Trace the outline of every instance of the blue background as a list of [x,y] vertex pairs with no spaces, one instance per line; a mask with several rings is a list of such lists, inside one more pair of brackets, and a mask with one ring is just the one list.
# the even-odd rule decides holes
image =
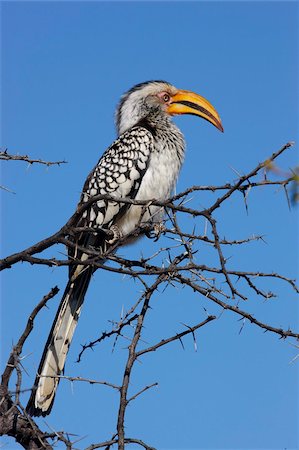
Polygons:
[[[223,135],[206,122],[190,115],[175,119],[187,139],[187,156],[177,187],[177,192],[195,184],[216,185],[237,179],[233,168],[243,175],[288,141],[298,139],[298,4],[294,2],[119,2],[31,2],[2,2],[2,143],[10,152],[53,161],[65,159],[69,163],[59,167],[29,166],[21,162],[2,162],[2,184],[16,193],[2,192],[2,253],[7,255],[20,250],[50,235],[62,226],[74,211],[85,178],[104,150],[115,138],[114,111],[121,94],[136,83],[151,79],[165,79],[180,88],[195,91],[209,99],[221,114],[225,131]],[[288,342],[247,323],[239,335],[242,324],[232,313],[223,312],[187,289],[168,288],[156,295],[146,325],[143,345],[154,343],[204,319],[204,308],[220,317],[197,333],[197,353],[190,336],[184,340],[184,351],[178,342],[144,357],[132,373],[131,396],[145,385],[158,381],[159,385],[134,401],[127,410],[126,429],[128,436],[139,438],[160,449],[298,449],[298,362],[290,363],[299,350]],[[224,251],[231,268],[277,272],[295,279],[298,272],[298,222],[295,209],[289,211],[284,192],[276,188],[263,188],[250,193],[248,216],[241,195],[233,197],[217,213],[220,234],[230,240],[262,234],[266,242],[259,241],[240,247],[226,247]],[[138,297],[141,287],[125,277],[98,270],[91,284],[67,363],[66,374],[120,383],[126,355],[127,340],[120,341],[113,353],[111,341],[86,352],[80,365],[75,363],[81,345],[110,329],[110,320],[120,320],[122,309],[127,310]],[[43,429],[68,431],[84,438],[74,446],[81,448],[111,437],[115,430],[118,395],[108,387],[61,381],[52,415],[37,421]],[[34,305],[56,284],[63,290],[67,276],[67,270],[33,266],[24,263],[4,272],[2,279],[1,361],[5,364],[12,344],[17,340]],[[258,284],[261,288],[275,292],[279,296],[266,302],[244,288],[250,300],[240,306],[272,326],[298,329],[297,299],[291,287],[269,279]],[[23,388],[30,388],[59,299],[58,295],[39,316],[24,350]],[[146,239],[119,253],[129,257],[149,254],[172,242],[164,238],[156,244]],[[279,168],[285,172],[298,163],[295,146],[279,160]],[[215,264],[214,250],[201,243],[197,257],[198,263]],[[197,207],[208,206],[217,196],[202,194],[197,197]],[[47,252],[49,256],[62,257],[66,249],[58,246]],[[189,231],[196,222],[192,219],[182,219],[182,226]],[[6,448],[20,448],[6,436],[2,441]],[[197,230],[203,234],[204,222],[197,220]]]

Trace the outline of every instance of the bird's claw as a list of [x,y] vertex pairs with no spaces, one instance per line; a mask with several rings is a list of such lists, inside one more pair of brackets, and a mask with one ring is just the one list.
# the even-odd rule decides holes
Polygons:
[[163,222],[159,222],[154,224],[152,229],[146,233],[146,236],[149,238],[154,240],[154,242],[158,241],[159,237],[160,239],[161,234],[165,234],[166,228]]

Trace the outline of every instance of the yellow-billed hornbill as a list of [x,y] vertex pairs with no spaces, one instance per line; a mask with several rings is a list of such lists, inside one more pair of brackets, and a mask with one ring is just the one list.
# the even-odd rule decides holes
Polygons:
[[[172,194],[184,157],[184,136],[170,118],[174,115],[185,114],[194,114],[207,120],[221,131],[223,130],[219,115],[212,105],[204,98],[192,92],[178,89],[164,81],[149,81],[137,85],[123,95],[116,112],[117,139],[105,152],[89,175],[84,185],[79,205],[83,204],[98,194],[140,200],[166,200]],[[85,265],[70,266],[69,279],[44,350],[35,381],[35,385],[27,406],[27,411],[34,416],[50,414],[59,380],[58,376],[63,372],[67,354],[80,313],[86,291],[94,269]],[[80,249],[70,248],[69,253],[70,258],[85,260],[88,256],[82,251],[82,247],[96,249],[100,252],[107,243],[107,236],[103,233],[103,229],[114,230],[117,236],[125,236],[133,231],[139,223],[154,224],[161,221],[164,212],[158,206],[151,206],[145,210],[141,206],[133,205],[102,199],[90,205],[83,213],[77,224],[78,227],[88,227],[99,231],[94,233],[83,232],[73,239]]]

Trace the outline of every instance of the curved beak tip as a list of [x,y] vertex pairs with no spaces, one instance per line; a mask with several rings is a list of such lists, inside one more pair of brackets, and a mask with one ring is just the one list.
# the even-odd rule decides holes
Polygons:
[[217,127],[219,130],[220,131],[223,133],[224,133],[224,129],[222,123],[220,122],[218,127]]
[[199,116],[208,121],[216,127],[219,131],[224,132],[224,129],[222,125],[221,120],[218,113],[208,100],[201,96],[191,91],[180,90],[172,97],[172,101],[168,108],[168,112],[170,115],[183,114],[193,114]]

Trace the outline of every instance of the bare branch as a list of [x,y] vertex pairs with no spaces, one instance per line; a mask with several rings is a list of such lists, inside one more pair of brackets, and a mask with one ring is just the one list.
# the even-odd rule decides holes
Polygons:
[[194,326],[190,327],[186,330],[182,332],[168,338],[164,339],[161,340],[161,341],[154,345],[144,349],[137,352],[136,351],[136,356],[137,358],[146,353],[155,351],[159,348],[161,347],[177,340],[181,340],[182,338],[183,337],[191,333],[192,334],[198,329],[202,327],[208,323],[216,319],[216,316],[208,316],[207,319],[200,323]]
[[277,328],[266,324],[258,320],[252,315],[241,309],[237,306],[232,305],[228,304],[217,298],[207,289],[205,289],[193,282],[190,278],[184,277],[178,273],[175,277],[182,285],[187,285],[207,298],[211,300],[220,306],[225,310],[229,310],[239,315],[253,323],[266,331],[269,331],[278,334],[282,338],[292,337],[299,340],[299,333],[295,333],[290,330],[285,330],[281,328]]
[[114,335],[120,336],[123,328],[124,328],[129,325],[134,321],[137,319],[138,315],[136,313],[134,316],[130,317],[126,320],[122,321],[118,323],[116,328],[115,328],[109,332],[103,332],[101,336],[95,340],[90,342],[90,343],[83,345],[82,344],[82,349],[79,354],[76,362],[80,362],[83,354],[88,348],[93,348],[94,346],[107,338],[109,338]]
[[33,159],[31,158],[27,155],[12,155],[8,153],[6,148],[6,150],[5,151],[1,151],[0,154],[0,160],[4,160],[7,161],[11,160],[16,161],[23,161],[29,163],[30,165],[36,163],[48,166],[54,165],[58,165],[67,163],[67,161],[63,160],[54,162],[41,160],[42,159]]
[[[104,385],[110,387],[119,391],[120,390],[120,386],[118,386],[109,382],[105,381],[91,379],[77,376],[57,375],[53,376],[43,376],[45,378],[58,378],[67,380],[71,382],[85,382],[89,384],[95,384]],[[42,377],[40,374],[39,377]]]
[[2,382],[3,386],[7,387],[9,382],[10,377],[13,371],[17,365],[19,356],[21,353],[25,342],[31,332],[33,328],[35,318],[41,309],[45,306],[47,302],[55,296],[59,291],[58,286],[52,288],[50,292],[46,295],[43,298],[34,309],[30,315],[25,329],[18,341],[18,342],[13,348],[8,361],[5,369],[2,375]]
[[130,398],[127,400],[127,404],[128,403],[134,400],[139,396],[145,392],[153,387],[158,386],[158,383],[156,382],[146,386],[144,388],[135,394]]
[[[294,142],[289,142],[282,147],[277,151],[273,153],[271,157],[261,163],[258,164],[255,169],[254,169],[247,174],[241,177],[236,184],[229,189],[222,197],[218,198],[216,202],[209,208],[209,212],[211,213],[216,209],[228,198],[237,190],[238,190],[243,183],[249,180],[253,177],[262,169],[268,165],[278,157],[286,150],[294,145]],[[292,180],[287,180],[288,182]],[[249,184],[252,186],[252,183]],[[286,183],[286,179],[285,182]]]
[[[65,379],[71,382],[82,382],[107,386],[119,391],[119,402],[116,428],[117,432],[109,440],[88,446],[87,450],[102,448],[108,450],[115,446],[120,450],[124,450],[127,445],[135,444],[147,450],[155,450],[140,439],[126,437],[126,414],[128,404],[152,387],[157,386],[157,382],[147,385],[133,395],[129,396],[131,378],[136,362],[140,362],[142,356],[178,340],[183,346],[183,338],[188,335],[192,336],[196,347],[196,330],[216,319],[216,315],[210,315],[203,321],[192,326],[185,325],[186,329],[171,336],[165,337],[153,344],[145,343],[143,332],[147,315],[152,306],[154,294],[162,287],[190,287],[194,293],[217,305],[220,309],[220,314],[225,310],[230,311],[242,320],[243,326],[247,320],[266,332],[271,332],[284,339],[288,338],[299,339],[299,333],[262,322],[252,314],[238,307],[237,300],[258,299],[269,299],[275,296],[271,289],[265,289],[263,280],[267,278],[271,282],[276,279],[287,284],[298,294],[299,290],[294,280],[278,273],[270,273],[257,270],[247,270],[228,269],[223,245],[235,246],[255,241],[263,241],[263,236],[254,236],[244,239],[225,239],[219,230],[220,219],[215,219],[215,211],[235,193],[241,193],[244,197],[247,207],[249,200],[248,193],[254,188],[268,186],[278,186],[283,192],[296,179],[294,174],[275,170],[273,161],[290,147],[293,143],[288,143],[245,175],[238,174],[238,181],[217,186],[193,186],[163,202],[155,199],[143,201],[126,198],[116,198],[112,195],[98,195],[79,205],[76,211],[64,226],[54,234],[22,251],[6,257],[0,263],[0,271],[9,268],[21,260],[35,265],[45,265],[50,267],[71,266],[84,266],[108,271],[127,276],[139,282],[143,290],[139,297],[130,304],[127,311],[122,312],[120,320],[110,320],[112,330],[102,332],[98,338],[83,345],[78,357],[78,363],[86,350],[112,338],[112,351],[119,341],[129,342],[127,357],[122,375],[122,380],[118,384],[83,377],[62,375],[55,377]],[[111,230],[103,228],[78,227],[83,212],[96,202],[102,199],[129,205],[140,205],[145,212],[149,204],[158,206],[167,212],[168,219],[159,228],[167,239],[166,245],[153,250],[149,256],[130,260],[116,254],[117,248],[125,244],[130,238],[145,234],[156,241],[159,236],[153,236],[152,225],[143,225],[142,218],[130,235],[119,239],[106,251],[99,253],[99,249],[76,244],[76,236],[80,233],[105,233],[107,238],[113,235]],[[57,440],[63,442],[67,449],[72,449],[74,444],[64,432],[43,433],[27,415],[20,403],[22,378],[21,354],[23,346],[32,329],[35,317],[50,298],[58,293],[58,288],[53,288],[36,307],[29,318],[26,328],[12,351],[2,377],[2,385],[3,399],[0,405],[5,417],[4,428],[9,435],[16,437],[17,431],[26,436],[26,443],[19,441],[25,448],[53,448],[47,440],[52,439],[54,447]],[[76,257],[68,258],[66,253],[61,259],[45,257],[39,254],[57,244],[65,245],[69,249],[75,249],[87,256],[85,260]],[[212,201],[207,209],[196,209],[193,197],[198,190],[212,192],[223,191],[217,199]],[[7,151],[0,153],[0,159],[26,161],[30,164],[37,163],[49,165],[62,163],[66,161],[49,163],[41,160],[33,160],[26,156],[8,155]],[[196,252],[205,246],[212,246],[212,261],[211,265],[197,263]],[[179,222],[182,216],[195,219],[190,227],[194,231],[185,231]],[[14,369],[16,373],[16,389],[13,393],[8,391],[9,380]],[[15,420],[16,413],[25,426],[13,431],[9,420]],[[198,222],[206,227],[203,235],[195,232]],[[276,181],[267,179],[270,171],[281,178]],[[258,180],[257,175],[263,179]]]

